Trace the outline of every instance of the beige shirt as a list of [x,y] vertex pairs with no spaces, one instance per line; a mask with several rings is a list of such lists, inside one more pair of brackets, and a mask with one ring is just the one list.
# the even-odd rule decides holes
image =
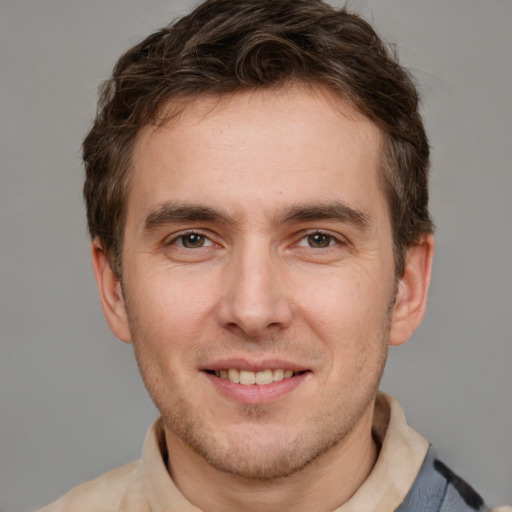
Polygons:
[[[43,508],[39,512],[199,512],[198,508],[191,504],[181,493],[175,485],[166,468],[167,451],[165,443],[162,421],[158,418],[150,428],[146,436],[141,459],[127,464],[75,488],[55,502]],[[351,498],[334,512],[392,512],[401,504],[413,483],[421,466],[429,446],[426,440],[407,425],[402,409],[396,400],[387,395],[380,393],[377,398],[373,426],[373,435],[381,445],[379,457],[372,471],[365,482]],[[506,508],[511,512],[512,508]]]

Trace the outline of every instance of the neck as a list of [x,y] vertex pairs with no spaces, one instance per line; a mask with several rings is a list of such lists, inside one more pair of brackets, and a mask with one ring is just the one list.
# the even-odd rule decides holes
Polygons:
[[211,466],[202,458],[181,442],[173,433],[166,431],[166,440],[169,452],[168,468],[176,485],[189,501],[205,512],[262,511],[269,512],[278,511],[309,512],[313,510],[320,512],[332,511],[344,504],[357,490],[369,475],[377,459],[378,449],[371,433],[373,410],[373,403],[352,431],[340,442],[296,473],[288,477],[269,481],[248,479],[219,471]]

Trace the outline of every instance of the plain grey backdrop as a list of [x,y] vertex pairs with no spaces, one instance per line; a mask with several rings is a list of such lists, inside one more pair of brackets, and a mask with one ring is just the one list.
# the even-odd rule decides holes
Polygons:
[[[114,339],[104,321],[93,280],[81,193],[83,173],[80,161],[80,143],[93,118],[97,86],[107,77],[120,53],[172,19],[189,11],[196,3],[183,0],[0,0],[1,230],[0,277],[1,294],[0,411],[0,510],[23,511],[53,500],[74,485],[139,456],[145,431],[156,414],[140,380],[130,347]],[[386,40],[396,43],[402,63],[412,68],[423,95],[423,111],[432,146],[432,210],[437,226],[437,250],[428,313],[422,326],[406,346],[392,350],[382,387],[402,401],[410,423],[434,444],[443,459],[484,495],[490,504],[512,503],[512,97],[512,0],[352,0],[351,7],[373,23]]]

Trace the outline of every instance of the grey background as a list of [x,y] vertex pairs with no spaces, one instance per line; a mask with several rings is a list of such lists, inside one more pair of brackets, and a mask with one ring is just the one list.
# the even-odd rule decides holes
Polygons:
[[[114,339],[104,322],[93,280],[81,196],[82,171],[79,157],[81,140],[92,120],[98,83],[108,76],[119,53],[174,17],[188,12],[193,4],[185,0],[0,0],[1,230],[0,275],[1,294],[0,415],[0,509],[14,511],[27,510],[54,499],[74,485],[139,456],[144,433],[156,413],[140,381],[130,348]],[[424,114],[433,149],[432,208],[437,225],[437,252],[429,309],[423,325],[406,346],[392,350],[382,387],[400,399],[412,424],[435,445],[444,460],[476,487],[491,504],[512,503],[512,239],[511,174],[512,150],[512,2],[508,0],[353,0],[351,6],[373,22],[385,39],[396,42],[403,63],[413,68],[424,97]]]

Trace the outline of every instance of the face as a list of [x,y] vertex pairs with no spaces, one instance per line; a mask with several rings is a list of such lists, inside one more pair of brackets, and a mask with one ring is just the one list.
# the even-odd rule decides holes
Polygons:
[[133,343],[144,383],[163,417],[170,451],[188,448],[215,469],[247,477],[273,478],[292,474],[371,423],[372,404],[385,361],[393,315],[396,289],[390,220],[378,177],[381,137],[377,128],[346,104],[322,92],[294,89],[240,93],[220,101],[202,97],[189,104],[179,118],[164,126],[143,128],[135,145],[123,251],[122,299],[117,306],[118,319],[109,321],[116,335]]

